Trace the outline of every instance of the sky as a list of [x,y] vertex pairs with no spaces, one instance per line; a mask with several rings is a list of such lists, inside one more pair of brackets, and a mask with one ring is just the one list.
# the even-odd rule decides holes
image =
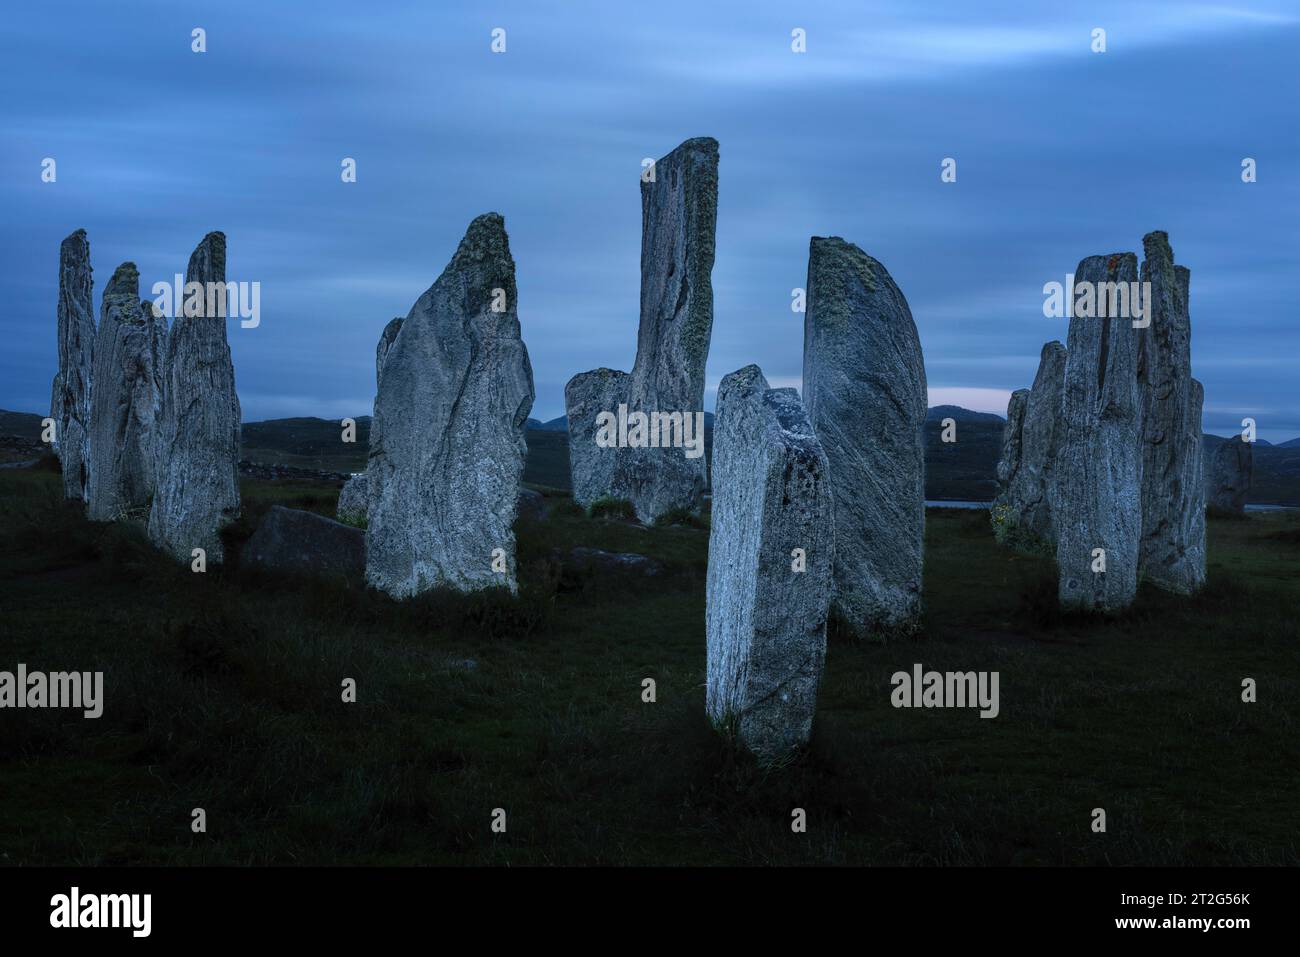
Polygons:
[[[407,311],[445,267],[471,219],[488,210],[504,215],[517,270],[520,320],[536,378],[535,418],[562,416],[564,382],[591,367],[632,368],[639,320],[640,164],[697,135],[720,141],[714,329],[707,371],[707,409],[724,374],[756,361],[774,386],[801,385],[803,317],[791,311],[792,290],[805,285],[810,236],[842,235],[884,264],[906,296],[921,335],[932,403],[1004,413],[1009,391],[1030,386],[1044,342],[1066,338],[1068,320],[1043,316],[1044,283],[1062,282],[1084,256],[1140,250],[1145,232],[1166,229],[1178,263],[1190,267],[1194,375],[1205,384],[1205,431],[1231,435],[1249,415],[1269,442],[1300,436],[1296,278],[1300,276],[1299,3],[1076,2],[609,2],[164,2],[25,4],[7,11],[0,39],[0,342],[0,408],[46,413],[55,369],[58,244],[77,227],[89,231],[96,299],[119,262],[137,263],[145,297],[155,281],[170,281],[208,230],[228,235],[228,280],[261,283],[261,324],[228,328],[245,421],[309,414],[332,418],[370,414],[374,393],[374,346],[385,323]],[[343,158],[356,160],[356,183],[341,181]],[[944,159],[956,159],[956,182],[940,181]],[[1257,182],[1242,182],[1244,158],[1256,160]],[[206,53],[192,52],[194,28],[206,31]],[[43,159],[56,160],[56,181],[42,182]],[[1105,29],[1106,52],[1093,52],[1093,29]],[[806,53],[791,50],[793,30],[804,30]],[[505,52],[492,52],[494,29],[505,30]]]

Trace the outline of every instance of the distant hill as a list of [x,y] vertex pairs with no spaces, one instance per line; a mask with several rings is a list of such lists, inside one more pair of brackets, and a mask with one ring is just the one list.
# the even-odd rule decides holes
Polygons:
[[1000,429],[1005,423],[1005,417],[992,413],[978,412],[951,405],[942,405],[928,408],[926,416],[926,422],[940,422],[946,418],[951,418],[958,423],[977,423],[987,425],[995,425]]
[[241,433],[243,458],[259,464],[279,464],[341,472],[359,472],[365,469],[368,453],[371,416],[356,417],[356,442],[343,443],[340,420],[328,420],[312,417],[302,417],[243,423]]
[[0,410],[0,435],[15,435],[25,439],[39,441],[41,436],[43,415],[31,413],[12,412]]
[[[560,431],[567,432],[567,416],[561,416],[541,424],[538,428],[547,431]],[[704,412],[704,418],[705,428],[710,431],[713,427],[714,417],[714,413]]]
[[1276,446],[1279,448],[1300,448],[1300,438],[1296,438],[1279,444]]

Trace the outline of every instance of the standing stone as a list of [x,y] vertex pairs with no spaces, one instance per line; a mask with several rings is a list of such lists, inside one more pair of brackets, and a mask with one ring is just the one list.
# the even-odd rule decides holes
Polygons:
[[[1084,290],[1104,291],[1106,283],[1131,283],[1137,280],[1137,259],[1132,253],[1085,258],[1076,269],[1072,300],[1076,303],[1069,327],[1063,406],[1064,433],[1056,468],[1054,511],[1058,536],[1059,602],[1066,609],[1113,611],[1129,606],[1136,594],[1142,494],[1141,401],[1137,375],[1141,330],[1133,329],[1131,317],[1118,317],[1109,297],[1089,296]],[[1092,310],[1081,306],[1080,295],[1094,303]]]
[[514,266],[502,217],[493,212],[474,219],[442,276],[417,300],[387,352],[374,409],[367,474],[370,492],[367,538],[367,582],[399,598],[442,586],[468,590],[500,586],[516,591],[513,524],[526,447],[523,429],[534,399],[532,369],[520,332]]
[[400,316],[391,320],[385,327],[382,332],[376,348],[376,379],[377,387],[382,378],[384,365],[387,355],[401,328],[403,320]]
[[1191,333],[1189,313],[1189,270],[1175,265],[1167,234],[1156,230],[1143,238],[1145,256],[1141,269],[1142,282],[1150,282],[1148,325],[1141,333],[1139,359],[1139,385],[1142,391],[1143,436],[1142,535],[1139,560],[1139,574],[1165,590],[1188,595],[1203,586],[1206,576],[1205,516],[1201,429],[1203,389],[1191,376]]
[[573,501],[587,509],[598,499],[613,494],[615,463],[627,451],[614,447],[602,447],[597,444],[597,418],[601,412],[616,412],[619,402],[626,402],[630,378],[627,373],[605,367],[576,375],[565,385],[565,396]]
[[[1003,458],[998,467],[998,478],[1002,487],[995,505],[1005,506],[1002,524],[1011,540],[1025,543],[1055,543],[1056,533],[1051,501],[1055,466],[1063,430],[1060,426],[1067,350],[1059,341],[1044,344],[1032,389],[1013,392],[1004,439]],[[1018,429],[1012,429],[1013,416],[1019,421]],[[1006,445],[1014,432],[1014,447]]]
[[187,291],[183,308],[178,306],[168,339],[164,365],[162,410],[157,422],[155,450],[156,487],[149,519],[149,535],[156,545],[183,561],[190,562],[193,548],[204,548],[208,562],[224,559],[220,529],[238,517],[240,506],[238,476],[241,418],[227,333],[223,307],[205,293],[209,284],[226,282],[226,241],[223,232],[208,233],[189,259],[186,276],[186,290],[194,283],[202,283],[204,294],[192,298]]
[[714,485],[707,580],[707,708],[714,725],[733,729],[743,744],[762,758],[772,759],[808,742],[826,650],[826,629],[832,586],[834,508],[828,461],[794,389],[770,389],[758,366],[750,365],[725,377],[719,387],[713,459]]
[[340,491],[336,512],[339,521],[351,525],[358,525],[368,518],[369,484],[366,471],[351,476],[345,483]]
[[1238,435],[1206,449],[1204,460],[1204,494],[1207,507],[1217,512],[1244,516],[1247,492],[1251,489],[1253,474],[1253,444],[1245,441]]
[[996,469],[997,479],[1001,490],[994,503],[1011,505],[1009,490],[1021,465],[1024,416],[1030,393],[1030,389],[1020,389],[1012,392],[1008,403],[1007,416],[1002,435],[1002,446]]
[[83,501],[88,481],[89,457],[88,443],[93,354],[96,332],[93,306],[92,271],[86,230],[78,229],[63,240],[60,249],[58,305],[57,309],[58,369],[53,382],[50,418],[54,419],[56,448],[61,463],[65,499]]
[[836,538],[834,606],[847,627],[857,635],[916,630],[921,612],[924,517],[924,452],[922,427],[927,409],[926,377],[919,338],[906,300],[883,265],[844,239],[813,237],[810,247],[805,324],[803,382],[809,418],[830,462],[830,477],[834,493]]
[[[641,177],[642,228],[640,318],[636,359],[630,375],[603,368],[574,378],[566,389],[582,407],[565,409],[570,421],[570,456],[575,494],[580,485],[588,501],[605,496],[630,500],[640,520],[647,523],[674,509],[697,509],[708,480],[705,456],[688,458],[680,447],[630,447],[606,450],[596,446],[594,416],[602,411],[617,413],[619,403],[626,403],[628,414],[679,413],[694,420],[694,413],[703,411],[704,377],[713,321],[712,268],[714,264],[718,181],[718,142],[710,137],[687,140],[655,164],[652,177]],[[593,401],[609,401],[605,408],[594,408]]]
[[87,491],[87,515],[95,521],[110,521],[148,507],[154,491],[154,433],[161,402],[162,376],[158,365],[160,353],[159,330],[151,303],[138,299],[138,271],[130,261],[118,267],[103,294],[99,327],[95,347],[89,442],[90,473]]

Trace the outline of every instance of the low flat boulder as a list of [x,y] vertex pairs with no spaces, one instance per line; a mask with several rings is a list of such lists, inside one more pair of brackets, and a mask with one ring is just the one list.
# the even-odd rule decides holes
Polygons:
[[566,561],[575,566],[617,571],[638,573],[648,576],[656,576],[663,572],[664,566],[658,561],[647,556],[635,553],[616,553],[590,547],[579,546],[572,549],[567,554]]
[[274,505],[243,549],[242,560],[247,565],[304,575],[329,577],[342,576],[353,581],[363,581],[365,573],[365,534],[363,530],[337,522],[312,512]]

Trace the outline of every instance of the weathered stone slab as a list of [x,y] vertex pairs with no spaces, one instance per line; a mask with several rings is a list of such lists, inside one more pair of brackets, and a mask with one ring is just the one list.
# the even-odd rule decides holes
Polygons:
[[576,375],[566,384],[565,395],[573,501],[587,509],[596,500],[613,494],[615,468],[618,458],[627,451],[616,447],[602,447],[597,441],[597,420],[601,413],[615,411],[620,402],[625,402],[630,378],[627,373],[605,367]]
[[1203,389],[1191,376],[1191,332],[1189,310],[1190,273],[1185,267],[1176,266],[1166,232],[1155,231],[1143,238],[1145,256],[1141,269],[1142,282],[1150,282],[1149,324],[1142,332],[1139,357],[1139,385],[1142,391],[1143,442],[1142,533],[1138,574],[1165,590],[1188,595],[1203,586],[1206,576],[1205,516],[1201,429]]
[[138,299],[138,272],[133,262],[119,265],[103,294],[95,351],[89,440],[90,474],[87,490],[87,516],[96,521],[111,521],[148,508],[154,492],[155,475],[154,464],[156,419],[161,409],[162,376],[159,364],[165,345],[165,319],[154,315],[152,304]]
[[[653,177],[641,181],[642,229],[640,319],[636,359],[630,375],[605,368],[574,377],[566,388],[566,404],[571,396],[578,405],[568,408],[571,468],[576,501],[587,502],[607,496],[631,501],[639,519],[647,524],[673,509],[698,509],[708,478],[705,456],[687,456],[681,446],[596,448],[594,419],[601,411],[614,413],[620,403],[626,403],[628,415],[678,414],[692,417],[703,412],[704,377],[713,321],[711,271],[714,264],[718,181],[718,142],[710,137],[687,140],[655,164]],[[608,402],[603,409],[594,407],[597,401]]]
[[830,480],[834,491],[836,539],[834,607],[848,628],[860,635],[917,629],[921,612],[924,518],[924,462],[922,428],[927,408],[926,377],[919,338],[906,300],[883,265],[844,239],[813,237],[810,246],[803,366],[804,399],[810,420],[830,462]]
[[93,353],[97,331],[94,316],[92,270],[86,230],[78,229],[63,240],[60,250],[58,305],[57,309],[58,367],[52,386],[51,417],[55,423],[55,448],[61,463],[65,499],[84,500],[89,477],[89,449],[88,444]]
[[[149,536],[158,546],[183,561],[191,561],[192,549],[203,548],[208,561],[222,561],[224,551],[219,531],[240,514],[238,474],[241,416],[224,316],[208,313],[205,295],[201,315],[187,315],[179,306],[166,342],[161,412],[157,419],[155,453],[156,486],[149,519]],[[225,283],[226,270],[226,240],[220,231],[207,234],[190,257],[185,283]]]
[[494,212],[474,219],[442,276],[418,299],[389,348],[382,370],[371,429],[368,471],[367,581],[395,597],[407,597],[442,585],[467,591],[498,586],[516,590],[514,516],[526,449],[524,426],[534,398],[532,371],[520,333],[514,266],[502,217]]
[[794,389],[771,389],[757,366],[750,365],[725,377],[719,387],[713,461],[714,478],[708,571],[706,624],[708,657],[707,710],[715,725],[734,731],[743,744],[762,758],[773,759],[808,742],[824,660],[834,557],[834,503],[828,461]]
[[303,575],[320,576],[342,576],[359,583],[365,579],[365,536],[363,531],[308,511],[273,506],[242,550],[241,559],[246,565]]
[[[1056,468],[1054,511],[1058,539],[1059,601],[1067,609],[1116,611],[1127,607],[1135,597],[1138,575],[1142,493],[1141,399],[1137,374],[1141,330],[1133,328],[1131,317],[1116,317],[1111,308],[1109,317],[1074,316],[1070,321],[1063,401],[1063,435]],[[1137,280],[1137,259],[1132,253],[1088,257],[1077,266],[1072,301],[1077,298],[1083,282],[1098,290],[1103,283],[1131,283]]]
[[1204,458],[1204,494],[1207,507],[1218,512],[1241,515],[1245,512],[1246,496],[1251,487],[1253,476],[1253,444],[1244,441],[1241,436],[1237,435],[1206,450]]

